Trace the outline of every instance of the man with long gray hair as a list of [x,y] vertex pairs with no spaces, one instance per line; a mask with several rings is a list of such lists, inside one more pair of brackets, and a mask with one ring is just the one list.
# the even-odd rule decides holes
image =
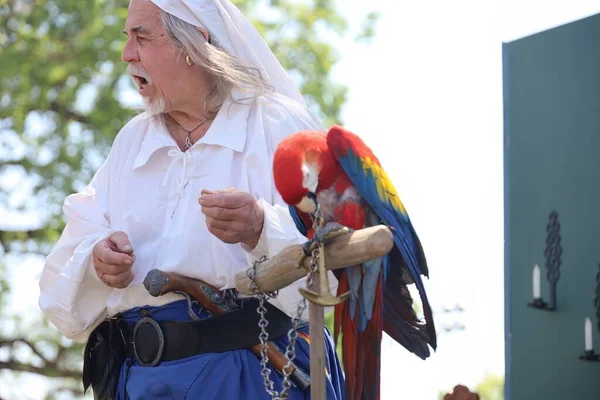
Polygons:
[[[305,313],[301,317],[295,342],[290,343],[287,336],[301,298],[297,288],[306,284],[304,278],[280,291],[266,303],[271,356],[295,352],[294,375],[287,381],[283,372],[251,349],[259,343],[257,300],[235,292],[234,274],[250,269],[258,259],[272,257],[288,245],[305,243],[307,239],[298,233],[288,210],[274,187],[271,168],[274,149],[285,136],[304,129],[323,129],[290,78],[254,27],[229,0],[131,0],[124,32],[128,38],[121,57],[143,100],[145,111],[128,122],[118,133],[107,157],[84,191],[68,196],[63,207],[67,225],[45,264],[40,279],[39,307],[64,336],[86,343],[83,374],[84,388],[91,386],[96,398],[126,399],[130,398],[263,399],[290,383],[288,399],[307,399],[311,395],[304,379],[309,370],[310,341]],[[145,281],[156,270],[201,282],[195,295],[182,290],[156,295]],[[331,335],[325,327],[327,399],[343,399],[343,377]],[[171,282],[162,275],[154,275],[159,283]]]

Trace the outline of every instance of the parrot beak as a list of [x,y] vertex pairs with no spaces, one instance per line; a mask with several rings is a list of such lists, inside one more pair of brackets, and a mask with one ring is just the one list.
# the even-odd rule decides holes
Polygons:
[[313,201],[314,205],[314,211],[312,214],[314,218],[319,211],[319,205],[316,194],[312,192],[309,192],[307,195],[308,198]]
[[312,192],[308,192],[306,196],[302,199],[300,203],[296,204],[296,207],[302,211],[308,214],[313,215],[319,211],[319,207],[316,194]]

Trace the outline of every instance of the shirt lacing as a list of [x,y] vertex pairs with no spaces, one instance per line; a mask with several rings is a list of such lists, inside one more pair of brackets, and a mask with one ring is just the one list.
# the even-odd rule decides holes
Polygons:
[[166,186],[172,171],[173,166],[180,162],[182,163],[182,174],[180,179],[178,179],[178,184],[176,192],[175,191],[176,198],[180,198],[186,185],[192,177],[187,177],[188,169],[193,169],[193,165],[194,161],[191,156],[191,151],[183,152],[177,149],[172,149],[168,151],[168,155],[172,160],[170,165],[165,175],[162,185],[164,187]]

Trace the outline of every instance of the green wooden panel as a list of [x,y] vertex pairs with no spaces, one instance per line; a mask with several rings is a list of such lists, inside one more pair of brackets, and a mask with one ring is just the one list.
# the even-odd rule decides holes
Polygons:
[[[600,399],[600,363],[583,362],[577,358],[584,351],[584,317],[592,317],[595,349],[600,352],[600,338],[594,306],[595,281],[600,261],[600,14],[505,44],[503,48],[505,128],[505,167],[506,359],[506,398],[514,400],[541,400]],[[559,214],[563,248],[561,272],[557,287],[557,312],[546,312],[527,307],[532,297],[532,268],[537,262],[542,268],[542,298],[549,299],[544,254],[548,216],[554,208]]]

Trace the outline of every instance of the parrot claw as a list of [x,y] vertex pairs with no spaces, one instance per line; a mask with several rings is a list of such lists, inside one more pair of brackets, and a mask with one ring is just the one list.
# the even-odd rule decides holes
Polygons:
[[314,238],[306,242],[302,246],[303,254],[298,262],[298,268],[302,268],[305,259],[312,257],[312,252],[327,240],[333,239],[340,236],[353,232],[354,230],[335,222],[329,222],[315,234]]
[[349,233],[353,232],[353,230],[347,227],[336,222],[330,222],[317,231],[314,241],[320,244],[325,242],[326,240],[330,240]]

